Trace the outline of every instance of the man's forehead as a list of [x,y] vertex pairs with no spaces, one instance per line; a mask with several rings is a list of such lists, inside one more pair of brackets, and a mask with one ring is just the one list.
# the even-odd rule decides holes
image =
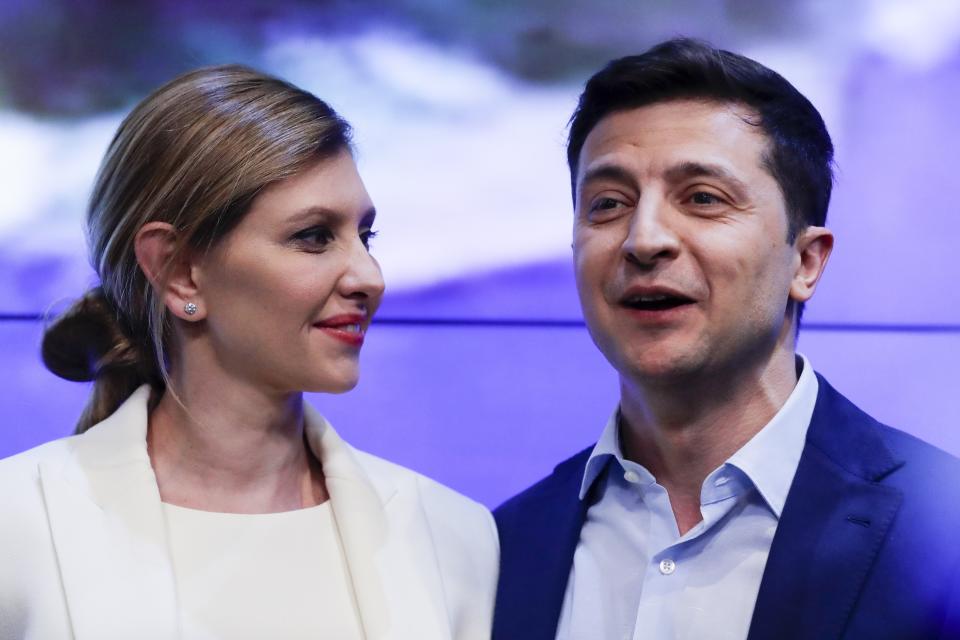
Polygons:
[[596,173],[594,169],[607,165],[621,165],[628,167],[637,163],[655,163],[661,171],[671,171],[674,177],[680,173],[698,172],[704,176],[712,172],[704,167],[719,168],[714,173],[739,173],[744,170],[763,169],[763,156],[770,147],[769,138],[758,125],[760,116],[742,104],[700,100],[673,100],[614,112],[601,119],[588,135],[580,152],[578,167],[578,183],[582,183]]
[[586,137],[580,156],[590,147],[601,145],[611,140],[629,137],[668,135],[687,135],[715,139],[718,134],[731,137],[744,135],[755,136],[764,141],[768,138],[761,126],[761,118],[754,109],[739,103],[708,100],[677,99],[613,111],[599,120]]

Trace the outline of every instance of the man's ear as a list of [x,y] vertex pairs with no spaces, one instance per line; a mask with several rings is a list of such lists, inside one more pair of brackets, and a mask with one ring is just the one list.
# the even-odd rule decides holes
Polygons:
[[176,250],[178,238],[176,229],[168,223],[154,221],[146,224],[137,232],[135,239],[135,252],[138,264],[170,313],[176,317],[186,321],[196,321],[205,318],[204,305],[195,281],[192,259],[189,251],[181,254],[176,260],[172,260]]
[[834,237],[831,231],[824,227],[810,226],[800,232],[794,244],[798,259],[796,268],[790,289],[790,298],[796,302],[805,302],[811,298],[823,273],[834,245]]

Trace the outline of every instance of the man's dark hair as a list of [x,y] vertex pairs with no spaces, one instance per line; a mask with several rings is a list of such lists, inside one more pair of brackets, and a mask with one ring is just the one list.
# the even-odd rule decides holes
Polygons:
[[575,205],[579,155],[587,136],[600,120],[613,113],[676,99],[697,99],[744,105],[756,112],[759,120],[750,122],[761,128],[771,142],[762,162],[777,182],[783,195],[789,219],[788,241],[792,242],[800,231],[810,225],[825,225],[833,178],[832,168],[833,146],[821,116],[811,103],[782,76],[749,58],[713,47],[699,40],[677,38],[659,44],[641,54],[613,60],[587,82],[570,122],[567,154]]

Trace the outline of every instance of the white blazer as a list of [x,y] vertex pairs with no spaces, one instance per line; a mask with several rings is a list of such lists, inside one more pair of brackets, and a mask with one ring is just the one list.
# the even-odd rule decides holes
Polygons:
[[[82,435],[56,440],[0,462],[0,639],[142,640],[178,638],[177,593],[158,487],[146,449],[148,387],[141,387],[111,416]],[[499,553],[495,526],[488,509],[416,473],[349,447],[320,414],[304,403],[308,444],[321,461],[366,640],[487,640],[490,635]]]

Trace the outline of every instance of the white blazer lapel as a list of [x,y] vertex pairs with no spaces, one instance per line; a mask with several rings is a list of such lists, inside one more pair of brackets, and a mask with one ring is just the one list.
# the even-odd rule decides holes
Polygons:
[[365,636],[369,640],[449,640],[451,636],[442,583],[428,525],[421,507],[413,474],[399,487],[388,475],[362,465],[358,453],[343,441],[325,419],[305,403],[306,428],[310,446],[320,460],[342,546],[347,563]]
[[71,620],[76,640],[109,640],[115,638],[173,639],[179,634],[175,587],[159,493],[146,448],[148,387],[141,387],[115,414],[83,435],[72,440],[70,453],[65,460],[47,461],[40,465],[41,482]]

